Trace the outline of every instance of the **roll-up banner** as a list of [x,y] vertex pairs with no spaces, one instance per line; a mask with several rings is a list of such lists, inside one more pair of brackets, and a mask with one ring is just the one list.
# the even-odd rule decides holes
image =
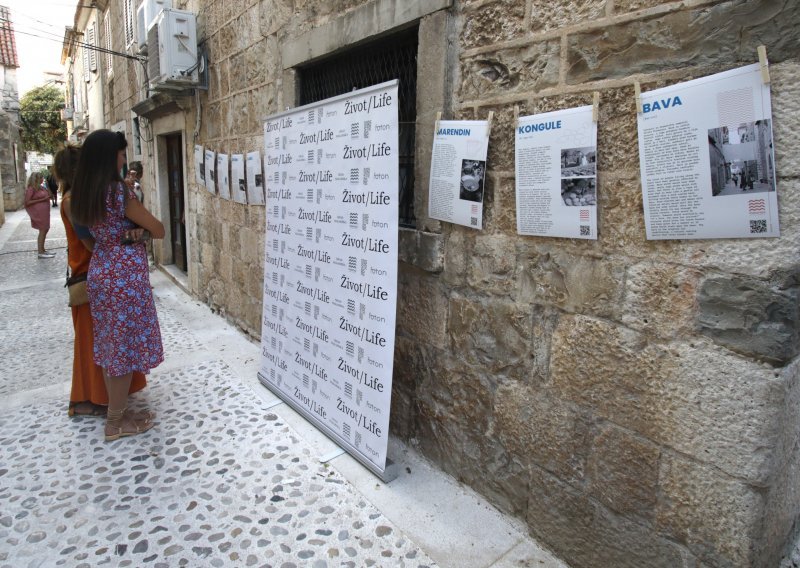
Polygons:
[[383,480],[387,480],[386,461],[389,423],[397,289],[398,207],[398,81],[391,81],[268,117],[264,125],[265,147],[266,227],[260,381]]

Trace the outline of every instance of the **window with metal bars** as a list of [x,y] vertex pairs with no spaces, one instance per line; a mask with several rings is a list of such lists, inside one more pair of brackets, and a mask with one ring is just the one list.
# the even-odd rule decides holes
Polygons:
[[398,135],[399,149],[399,225],[406,227],[415,227],[414,200],[414,173],[418,29],[414,28],[358,46],[299,68],[298,77],[300,88],[300,104],[304,105],[394,79],[399,79],[399,131]]

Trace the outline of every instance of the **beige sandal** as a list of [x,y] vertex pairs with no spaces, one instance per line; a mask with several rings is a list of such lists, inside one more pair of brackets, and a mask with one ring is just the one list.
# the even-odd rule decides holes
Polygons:
[[[118,410],[108,410],[107,415],[105,441],[113,441],[123,437],[133,436],[147,431],[152,428],[154,424],[149,417],[149,412],[147,418],[142,418],[129,416],[130,422],[136,430],[123,430],[123,422],[127,408]],[[116,431],[112,434],[108,434],[108,428]]]

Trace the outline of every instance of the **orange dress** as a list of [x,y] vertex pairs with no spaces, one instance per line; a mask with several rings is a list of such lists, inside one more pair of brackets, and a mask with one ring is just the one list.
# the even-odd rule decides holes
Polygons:
[[[108,397],[101,368],[94,363],[93,352],[94,338],[90,304],[71,307],[75,334],[72,383],[70,402],[74,403],[87,401],[104,406],[108,404]],[[68,262],[71,274],[75,275],[88,272],[91,254],[79,239],[65,210],[70,206],[70,196],[67,192],[62,199],[60,209],[61,217],[65,227],[68,247]],[[146,384],[145,374],[134,371],[129,392],[133,393],[143,389]]]

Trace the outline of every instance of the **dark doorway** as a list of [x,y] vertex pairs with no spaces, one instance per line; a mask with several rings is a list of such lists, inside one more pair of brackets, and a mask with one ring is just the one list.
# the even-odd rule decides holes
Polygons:
[[185,273],[187,269],[186,234],[185,224],[183,163],[182,158],[182,136],[178,134],[166,135],[168,185],[169,189],[169,207],[171,234],[170,233],[173,260],[176,267]]

